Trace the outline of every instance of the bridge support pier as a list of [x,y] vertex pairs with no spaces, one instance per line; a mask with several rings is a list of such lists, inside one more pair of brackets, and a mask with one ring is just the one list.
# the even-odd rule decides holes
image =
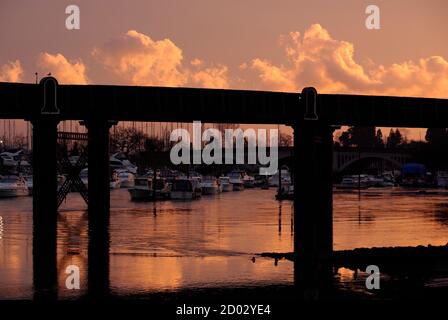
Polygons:
[[303,121],[294,125],[294,155],[295,159],[294,178],[294,241],[295,263],[295,282],[298,288],[304,291],[304,299],[318,299],[320,290],[327,286],[331,280],[331,267],[329,263],[333,250],[333,234],[332,211],[333,207],[332,194],[332,158],[333,128],[320,121]]
[[57,161],[57,126],[59,121],[52,118],[47,119],[37,119],[32,121],[33,129],[33,273],[34,297],[36,300],[45,299],[57,299],[57,257],[56,253],[57,245]]
[[93,298],[106,298],[109,292],[109,250],[110,240],[109,231],[110,209],[110,182],[109,159],[109,131],[111,123],[106,120],[89,120],[85,123],[88,129],[88,196],[89,200],[88,209],[89,222],[88,227],[89,240],[88,249],[88,286],[89,295]]

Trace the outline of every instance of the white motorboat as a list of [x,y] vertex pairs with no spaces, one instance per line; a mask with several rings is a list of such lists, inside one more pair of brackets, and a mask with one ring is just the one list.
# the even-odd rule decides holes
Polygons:
[[10,175],[11,176],[0,176],[0,198],[14,197],[25,196],[29,195],[28,185],[27,187],[26,181],[23,177]]
[[221,189],[222,192],[226,192],[233,191],[233,186],[231,182],[230,183],[230,178],[226,176],[223,176],[219,178],[219,182]]
[[22,159],[23,150],[20,150],[16,152],[7,152],[7,151],[0,153],[1,163],[6,167],[18,167],[19,165],[22,167],[29,167],[30,165],[28,161]]
[[242,177],[241,172],[236,171],[234,172],[230,172],[228,175],[230,183],[233,185],[233,191],[240,191],[244,189],[244,186]]
[[130,188],[134,186],[135,182],[135,175],[132,173],[126,170],[117,170],[117,174],[120,181],[120,187],[123,188]]
[[170,192],[171,199],[180,200],[191,200],[196,199],[200,197],[200,186],[198,180],[194,179],[181,178],[173,180],[171,188],[171,194]]
[[155,179],[147,177],[139,177],[135,179],[135,183],[134,187],[128,189],[132,201],[138,201],[158,200],[168,199],[170,195],[170,187],[165,178],[157,178]]
[[4,153],[0,153],[1,162],[3,166],[10,167],[17,166],[17,161],[15,160],[14,159],[11,153],[7,152],[2,152]]
[[363,189],[370,188],[368,187],[372,186],[372,182],[368,175],[364,175],[366,174],[362,174],[360,175],[356,175],[344,176],[340,185],[337,186],[338,189],[359,189],[357,188]]
[[122,153],[116,153],[112,155],[111,155],[109,160],[109,164],[111,168],[117,170],[121,169],[126,170],[134,174],[136,174],[138,169],[136,165],[132,164]]
[[201,186],[201,190],[203,195],[209,195],[216,194],[220,192],[220,186],[216,178],[212,176],[206,176],[202,179]]

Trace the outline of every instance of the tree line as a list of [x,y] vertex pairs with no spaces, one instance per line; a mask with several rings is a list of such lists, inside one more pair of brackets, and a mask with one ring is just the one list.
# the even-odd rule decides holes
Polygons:
[[398,128],[396,129],[391,128],[387,137],[384,137],[381,129],[372,126],[370,127],[350,126],[347,130],[343,131],[339,137],[335,142],[335,145],[343,147],[351,147],[374,148],[398,148],[407,146],[409,142],[406,136],[402,134]]
[[397,129],[390,129],[388,137],[384,137],[380,128],[372,127],[366,127],[352,126],[343,131],[340,135],[334,142],[335,146],[346,147],[373,148],[405,149],[413,155],[415,161],[425,164],[429,169],[448,169],[448,152],[445,151],[448,149],[448,128],[427,128],[424,141],[416,141],[410,140]]

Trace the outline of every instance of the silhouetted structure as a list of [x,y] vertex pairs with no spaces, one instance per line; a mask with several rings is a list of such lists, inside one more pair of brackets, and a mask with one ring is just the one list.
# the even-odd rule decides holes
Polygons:
[[296,270],[297,284],[311,295],[317,294],[319,282],[331,275],[327,262],[333,251],[332,202],[332,161],[333,131],[338,126],[445,127],[448,119],[448,100],[435,99],[325,94],[317,94],[314,88],[305,88],[301,94],[231,90],[93,85],[58,85],[56,79],[48,77],[41,80],[40,84],[0,83],[0,118],[11,119],[25,119],[33,123],[34,194],[33,207],[34,231],[33,243],[34,265],[34,280],[37,296],[50,297],[56,293],[56,220],[57,208],[56,157],[57,123],[62,120],[84,120],[88,130],[89,176],[89,292],[96,297],[107,296],[109,261],[109,127],[117,121],[153,121],[190,122],[196,120],[211,123],[285,124],[294,127],[294,153],[296,157],[294,175],[295,204],[294,209],[295,253],[301,262]]

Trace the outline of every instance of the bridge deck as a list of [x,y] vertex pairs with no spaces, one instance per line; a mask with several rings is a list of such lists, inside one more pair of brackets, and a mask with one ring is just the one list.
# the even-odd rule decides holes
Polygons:
[[[194,120],[200,120],[204,122],[231,122],[240,123],[289,124],[296,120],[303,119],[305,108],[299,93],[289,93],[235,90],[183,88],[125,86],[100,85],[59,85],[57,100],[61,113],[60,118],[66,120],[80,120],[96,117],[112,120],[131,121],[161,121],[190,122]],[[332,94],[319,94],[317,100],[317,112],[320,118],[332,125],[369,125],[399,127],[446,127],[448,122],[448,99],[372,96]],[[36,84],[0,83],[0,119],[30,119],[39,114],[43,99],[42,87]]]

